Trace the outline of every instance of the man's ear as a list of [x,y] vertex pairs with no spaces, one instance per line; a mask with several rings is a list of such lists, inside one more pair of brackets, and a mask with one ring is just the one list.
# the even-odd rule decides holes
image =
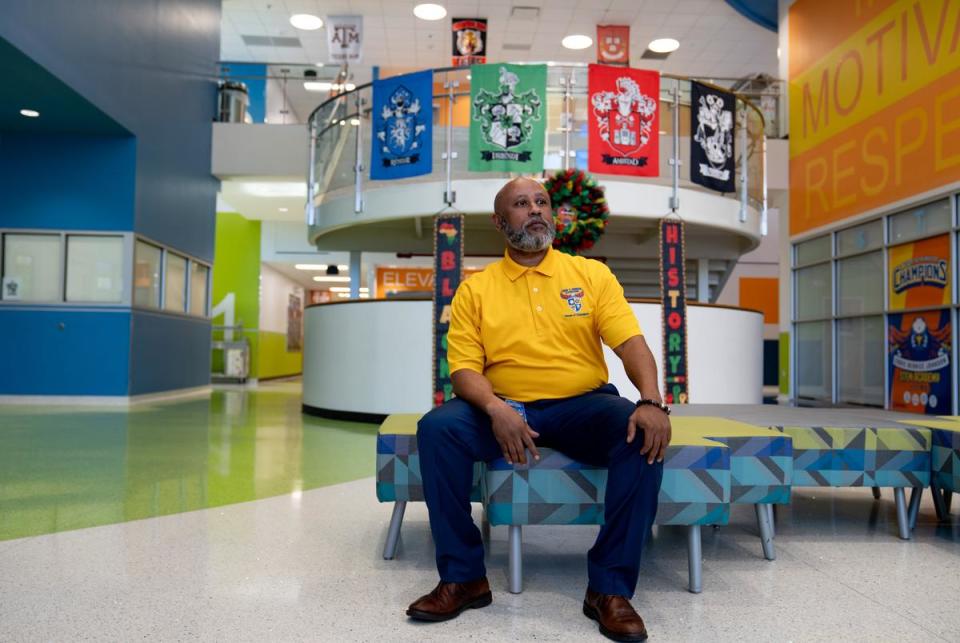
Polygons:
[[495,226],[498,230],[502,231],[505,223],[504,219],[501,215],[494,213],[491,218]]

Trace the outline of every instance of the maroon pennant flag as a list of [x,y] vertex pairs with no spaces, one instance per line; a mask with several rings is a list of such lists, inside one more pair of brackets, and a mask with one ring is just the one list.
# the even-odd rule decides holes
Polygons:
[[597,38],[596,42],[597,54],[597,62],[601,64],[612,65],[629,66],[629,37],[630,27],[626,25],[597,25]]

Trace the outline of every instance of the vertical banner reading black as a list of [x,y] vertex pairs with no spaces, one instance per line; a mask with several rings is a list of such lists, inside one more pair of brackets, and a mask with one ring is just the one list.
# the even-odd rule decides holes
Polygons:
[[447,337],[451,314],[451,305],[454,294],[462,278],[463,244],[463,215],[437,215],[434,219],[434,298],[433,317],[434,323],[433,352],[433,405],[439,406],[452,397],[452,384],[447,356]]
[[684,227],[682,221],[662,219],[660,230],[660,272],[662,307],[663,333],[664,401],[669,404],[688,404],[688,372],[686,330],[685,267]]
[[694,134],[691,138],[691,156],[690,165],[691,181],[720,192],[735,192],[735,113],[736,99],[733,93],[722,91],[697,82],[691,82],[691,130]]

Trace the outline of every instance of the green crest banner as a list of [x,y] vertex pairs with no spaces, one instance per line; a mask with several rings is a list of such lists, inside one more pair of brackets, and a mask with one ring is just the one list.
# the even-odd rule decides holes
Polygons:
[[542,172],[545,142],[546,116],[546,65],[487,64],[471,66],[471,114],[469,171],[500,171],[524,173]]

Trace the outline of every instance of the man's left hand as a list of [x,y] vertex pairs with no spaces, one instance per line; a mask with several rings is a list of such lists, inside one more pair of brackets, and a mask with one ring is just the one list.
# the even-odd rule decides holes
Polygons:
[[627,430],[627,442],[632,443],[638,429],[642,430],[644,438],[640,453],[648,456],[648,465],[655,461],[662,462],[672,436],[672,431],[669,416],[660,409],[654,406],[646,405],[637,408],[629,418]]

